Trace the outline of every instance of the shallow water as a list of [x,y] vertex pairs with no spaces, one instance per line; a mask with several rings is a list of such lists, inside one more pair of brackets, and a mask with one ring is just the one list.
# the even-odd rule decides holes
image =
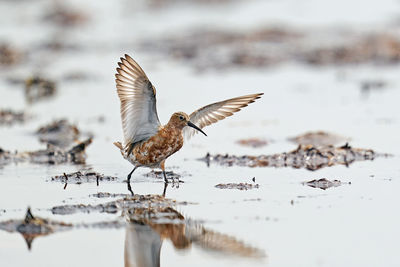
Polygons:
[[[388,29],[395,32],[399,29],[394,22],[400,15],[392,10],[400,5],[395,1],[386,1],[374,5],[350,0],[349,7],[360,8],[357,16],[345,16],[355,11],[351,8],[339,13],[348,1],[340,1],[326,17],[324,4],[311,0],[302,4],[287,1],[228,1],[222,4],[175,3],[160,9],[151,8],[143,1],[136,6],[128,1],[105,3],[68,1],[73,8],[88,16],[86,23],[68,27],[57,26],[41,19],[52,6],[51,1],[1,1],[1,41],[8,42],[27,53],[26,62],[2,69],[0,76],[0,107],[26,111],[33,116],[25,123],[0,127],[0,147],[7,150],[30,151],[45,147],[33,133],[41,126],[55,119],[66,118],[77,125],[80,130],[94,134],[93,143],[88,147],[86,165],[37,165],[29,163],[8,164],[0,167],[0,222],[12,219],[23,219],[28,205],[36,216],[75,224],[117,220],[126,221],[121,211],[114,214],[96,212],[67,215],[52,215],[51,207],[67,204],[98,204],[118,199],[90,197],[97,192],[128,193],[124,180],[131,167],[111,143],[122,138],[119,114],[119,105],[113,78],[117,60],[127,52],[140,63],[157,89],[159,118],[164,124],[173,112],[180,110],[188,112],[215,101],[249,93],[264,92],[263,98],[232,117],[205,129],[208,137],[197,135],[165,163],[168,169],[182,175],[179,187],[168,185],[165,197],[189,204],[173,206],[187,220],[193,220],[209,230],[227,235],[263,252],[264,257],[246,257],[194,244],[184,249],[177,249],[168,237],[162,244],[160,258],[161,266],[294,266],[399,266],[398,245],[400,218],[397,211],[400,169],[397,138],[400,134],[398,65],[384,65],[368,64],[345,66],[334,65],[318,67],[295,63],[256,68],[237,68],[199,73],[183,60],[177,61],[140,49],[141,40],[156,40],[165,35],[201,27],[235,28],[239,31],[260,25],[283,25],[311,32],[314,28],[331,29],[337,27],[358,28],[362,31]],[[79,228],[35,238],[30,251],[20,234],[0,231],[0,266],[123,266],[127,228]],[[353,163],[349,166],[333,166],[313,172],[304,169],[282,168],[260,168],[208,166],[198,159],[209,153],[244,155],[271,154],[290,151],[297,147],[286,138],[314,130],[322,130],[350,138],[350,145],[394,155],[390,157]],[[56,81],[58,90],[54,97],[28,105],[23,98],[23,86],[8,83],[7,78],[24,78],[37,72]],[[90,168],[105,175],[118,176],[118,181],[96,183],[70,184],[64,190],[64,184],[50,181],[52,176],[78,171],[83,168]],[[145,176],[149,169],[138,169],[131,178],[134,194],[163,194],[163,180]],[[343,181],[343,185],[325,190],[310,187],[301,183],[320,178]],[[217,189],[215,185],[222,183],[252,183],[253,176],[260,187],[246,191]],[[270,143],[262,148],[239,146],[238,140],[251,137],[264,138]],[[41,44],[54,40],[77,47],[56,50],[40,49]],[[387,85],[380,89],[361,90],[362,81],[384,81]],[[63,79],[66,75],[82,72],[88,79],[74,80]],[[300,9],[301,16],[293,16]]]

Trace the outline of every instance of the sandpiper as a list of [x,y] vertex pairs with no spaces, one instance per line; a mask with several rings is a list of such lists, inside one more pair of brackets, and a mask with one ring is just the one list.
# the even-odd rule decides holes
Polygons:
[[121,103],[120,109],[124,139],[124,143],[116,142],[114,143],[120,150],[123,157],[134,165],[133,170],[127,175],[128,185],[129,185],[132,173],[139,167],[161,168],[164,178],[165,183],[168,183],[165,171],[165,160],[180,149],[183,145],[184,140],[184,136],[188,139],[198,131],[206,135],[202,130],[202,128],[232,115],[256,100],[261,97],[262,93],[247,95],[234,98],[214,103],[203,107],[195,111],[189,115],[183,112],[177,112],[172,115],[169,121],[166,125],[161,125],[158,118],[156,106],[156,90],[139,64],[126,54],[124,58],[121,58],[117,68],[116,81],[117,92]]

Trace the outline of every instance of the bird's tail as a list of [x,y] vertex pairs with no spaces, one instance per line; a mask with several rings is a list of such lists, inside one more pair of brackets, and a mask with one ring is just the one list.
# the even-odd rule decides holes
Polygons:
[[113,144],[121,150],[123,150],[123,146],[122,146],[121,142],[114,142]]

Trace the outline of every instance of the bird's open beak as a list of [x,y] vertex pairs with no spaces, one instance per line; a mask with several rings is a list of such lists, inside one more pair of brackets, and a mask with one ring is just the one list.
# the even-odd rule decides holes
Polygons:
[[207,136],[201,129],[191,122],[190,121],[186,124],[189,126],[199,131],[205,135],[206,136]]

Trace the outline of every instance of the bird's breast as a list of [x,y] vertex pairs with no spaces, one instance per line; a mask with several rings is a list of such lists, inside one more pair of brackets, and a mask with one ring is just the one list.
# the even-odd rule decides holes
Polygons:
[[181,130],[171,129],[167,128],[163,128],[156,132],[158,133],[147,140],[148,141],[143,142],[135,147],[132,152],[137,162],[143,165],[148,166],[156,166],[171,155],[178,151],[183,145],[183,138]]

